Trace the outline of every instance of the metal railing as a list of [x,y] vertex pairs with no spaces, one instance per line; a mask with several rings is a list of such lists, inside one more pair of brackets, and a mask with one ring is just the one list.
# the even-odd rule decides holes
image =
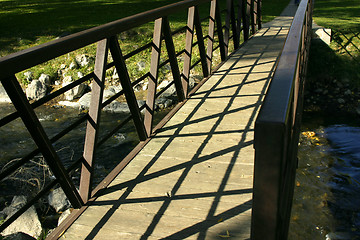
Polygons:
[[[110,23],[74,34],[0,58],[0,80],[17,111],[0,119],[0,127],[4,127],[20,117],[37,146],[34,150],[20,160],[6,168],[0,174],[0,180],[4,180],[15,171],[37,155],[41,153],[55,177],[53,181],[49,183],[32,199],[14,215],[1,224],[0,233],[32,205],[59,183],[74,208],[86,209],[86,204],[98,191],[106,186],[127,164],[150,138],[155,131],[168,120],[171,115],[176,111],[177,107],[155,127],[153,127],[154,106],[155,100],[164,90],[157,91],[158,69],[166,64],[170,64],[173,80],[165,89],[174,84],[180,106],[191,93],[189,89],[190,70],[200,63],[204,78],[208,77],[212,69],[213,52],[219,48],[222,62],[228,57],[230,39],[236,50],[241,44],[241,35],[245,42],[249,37],[250,32],[255,33],[256,29],[261,27],[261,0],[186,0],[115,21]],[[15,75],[21,71],[97,42],[97,50],[94,71],[68,85],[57,90],[30,104]],[[34,111],[37,107],[41,106],[86,81],[92,81],[91,100],[88,113],[54,136],[48,136]],[[97,187],[93,187],[92,182],[96,149],[122,127],[132,119],[140,142],[128,156],[123,159]],[[52,145],[83,122],[87,122],[84,147],[82,157],[72,162],[71,166],[66,168]],[[99,140],[99,122],[102,109],[120,96],[124,96],[132,115],[123,120],[103,138]],[[154,21],[153,41],[138,48],[124,56],[117,35],[128,30]],[[135,80],[130,79],[125,60],[147,49],[151,49],[151,62],[150,71]],[[106,70],[115,66],[118,73],[123,90],[102,103]],[[170,30],[169,16],[180,11],[188,11],[187,26],[174,31]],[[146,104],[139,106],[134,92],[134,86],[146,78],[149,79]],[[184,50],[176,52],[174,47],[173,36],[181,33],[185,34],[186,45]],[[81,167],[79,192],[68,174]],[[204,18],[200,19],[199,6],[207,4],[211,12]],[[201,59],[192,64],[192,48],[198,46]],[[168,58],[160,63],[161,43],[165,42]],[[203,31],[203,24],[207,20],[208,33],[204,36]],[[184,55],[182,70],[178,64],[178,57]],[[63,230],[52,232],[51,237],[57,238]],[[110,51],[113,62],[108,62],[108,55]],[[225,14],[225,22],[221,18]],[[220,10],[221,5],[227,6]],[[196,35],[197,41],[192,41]],[[140,113],[145,110],[144,116]]]
[[302,0],[299,6],[289,31],[285,44],[272,80],[255,124],[255,138],[254,142],[255,152],[254,184],[251,235],[251,239],[287,239],[297,164],[297,149],[303,105],[303,91],[311,36],[312,18],[312,0]]

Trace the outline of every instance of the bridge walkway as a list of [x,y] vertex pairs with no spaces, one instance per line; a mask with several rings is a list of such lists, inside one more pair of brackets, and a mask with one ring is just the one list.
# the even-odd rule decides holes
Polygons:
[[254,135],[254,123],[275,68],[278,57],[281,51],[294,14],[297,6],[290,4],[282,16],[267,24],[250,40],[230,57],[189,99],[145,147],[140,152],[96,200],[71,226],[61,237],[65,239],[218,239],[225,238],[250,239],[254,155],[253,143]]

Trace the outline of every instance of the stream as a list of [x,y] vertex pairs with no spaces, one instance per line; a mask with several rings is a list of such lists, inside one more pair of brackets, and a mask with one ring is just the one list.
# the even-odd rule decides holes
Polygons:
[[[360,126],[358,116],[328,116],[305,113],[303,117],[303,122],[298,155],[299,159],[299,167],[297,171],[292,213],[288,239],[324,239],[328,240],[343,239],[360,239]],[[130,122],[98,149],[96,157],[95,183],[99,181],[129,153],[138,141],[132,122]],[[0,170],[6,167],[8,162],[12,162],[36,148],[20,119],[0,128]],[[37,109],[36,113],[47,134],[51,137],[85,114],[77,109],[69,108],[58,108],[43,106]],[[53,145],[64,165],[68,166],[82,155],[86,124],[84,123]],[[100,137],[121,121],[127,115],[102,112]],[[7,201],[11,200],[12,195],[16,195],[14,187],[1,183],[0,188],[2,193],[8,193],[5,195],[1,194],[0,198]],[[8,104],[0,104],[0,118],[14,111],[12,106]],[[77,184],[79,176],[72,176],[73,180]],[[159,120],[167,112],[165,111],[158,116]],[[24,183],[25,187],[37,181]],[[39,164],[35,165],[38,173],[45,170],[38,170]],[[42,159],[38,155],[35,159]],[[29,179],[34,178],[30,174]]]
[[297,171],[293,204],[291,220],[289,232],[289,239],[324,239],[328,240],[343,239],[360,239],[360,127],[359,117],[346,115],[332,116],[305,113],[303,119],[302,130],[298,154],[299,162],[299,167]]

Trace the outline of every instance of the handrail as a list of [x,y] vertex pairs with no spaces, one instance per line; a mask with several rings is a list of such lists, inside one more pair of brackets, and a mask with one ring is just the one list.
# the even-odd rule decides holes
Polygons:
[[291,26],[272,81],[270,85],[255,124],[255,138],[254,142],[255,154],[254,184],[251,235],[251,239],[287,239],[290,216],[297,163],[297,147],[299,136],[303,99],[303,93],[306,71],[306,67],[311,37],[312,11],[312,0],[302,0],[299,6]]
[[[176,109],[185,101],[191,93],[189,87],[190,70],[196,65],[200,65],[205,79],[211,74],[213,65],[213,52],[220,48],[222,62],[228,57],[229,45],[231,39],[236,50],[240,45],[241,34],[245,42],[249,38],[249,30],[258,29],[261,25],[260,12],[261,0],[186,0],[115,21],[74,34],[0,58],[0,80],[17,111],[0,119],[0,128],[20,117],[32,137],[38,148],[31,151],[15,164],[3,170],[0,174],[0,180],[4,179],[15,171],[19,167],[28,162],[36,153],[42,153],[56,179],[51,182],[12,217],[0,225],[0,233],[15,220],[19,215],[27,210],[35,201],[43,196],[56,184],[60,185],[74,208],[84,208],[89,200],[99,190],[107,185],[126,165],[152,136],[157,129],[169,119],[172,113],[164,118],[159,125],[153,127],[154,105],[155,99],[172,84],[175,88],[179,103],[175,108]],[[28,101],[15,75],[22,71],[93,43],[97,43],[97,49],[94,70],[83,77],[66,86],[59,89],[33,103]],[[47,136],[42,125],[33,110],[84,82],[92,79],[92,97],[88,113],[78,119],[68,127],[52,137]],[[125,157],[99,185],[94,188],[92,182],[96,149],[131,119],[134,123],[140,142],[129,155]],[[57,141],[84,121],[87,121],[83,156],[73,161],[67,170],[64,166],[53,146]],[[102,108],[120,96],[125,96],[131,114],[101,139],[99,139],[99,121]],[[155,20],[152,42],[138,48],[127,54],[123,55],[117,34]],[[130,79],[125,60],[129,57],[151,48],[151,70],[137,79]],[[105,83],[105,72],[111,67],[115,67],[118,73],[123,90],[103,103],[102,99]],[[164,89],[157,92],[158,68],[168,63],[170,64],[173,81]],[[168,15],[188,9],[188,20],[186,26],[171,32]],[[134,92],[134,86],[145,78],[149,78],[148,95],[145,105],[139,106]],[[185,34],[186,48],[176,52],[172,37],[177,34]],[[79,192],[68,174],[80,165],[81,170]],[[210,14],[206,17],[200,18],[198,7],[202,4],[210,4]],[[160,63],[161,48],[163,41],[169,57]],[[199,48],[200,59],[193,61],[192,48]],[[178,64],[178,56],[184,53],[184,65],[181,70]],[[207,35],[203,34],[203,21],[208,21]],[[226,2],[225,12],[220,9],[220,1]],[[53,231],[53,236],[58,236],[63,230]],[[108,63],[108,54],[110,50],[113,61]],[[145,111],[144,117],[140,114],[141,109]],[[224,12],[226,19],[221,19]]]

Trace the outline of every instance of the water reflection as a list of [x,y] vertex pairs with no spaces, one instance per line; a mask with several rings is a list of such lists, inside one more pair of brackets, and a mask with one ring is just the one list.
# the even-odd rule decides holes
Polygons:
[[314,128],[314,123],[309,123],[310,128],[304,127],[300,138],[299,155],[299,167],[297,171],[296,187],[294,196],[292,216],[289,234],[289,239],[360,239],[360,128],[346,125],[329,125],[325,127],[320,127]]

